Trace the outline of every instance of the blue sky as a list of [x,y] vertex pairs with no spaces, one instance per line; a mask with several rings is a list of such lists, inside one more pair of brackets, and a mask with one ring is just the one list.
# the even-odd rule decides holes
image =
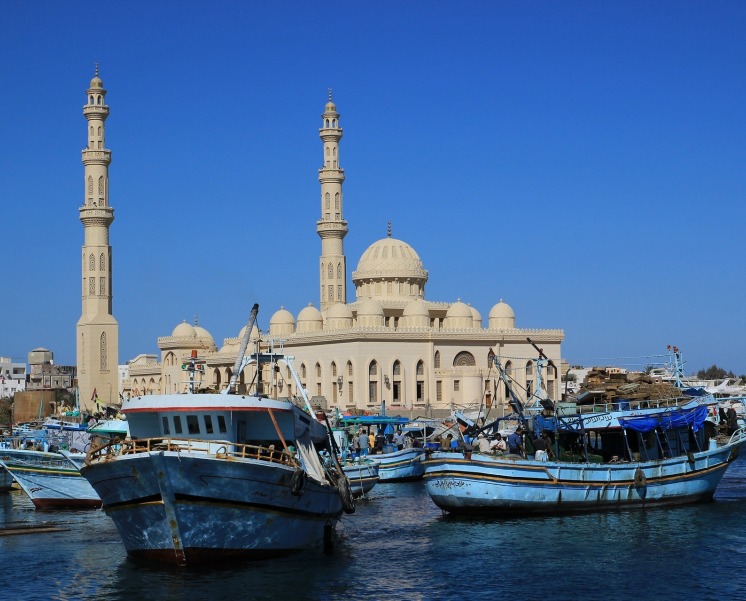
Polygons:
[[219,344],[244,326],[252,303],[259,302],[262,328],[281,305],[296,314],[311,301],[318,307],[319,214],[320,115],[331,87],[344,130],[339,159],[347,174],[344,186],[348,280],[365,248],[386,235],[386,221],[393,221],[393,235],[415,247],[429,273],[427,300],[470,302],[484,317],[501,297],[514,308],[519,328],[564,328],[563,354],[571,363],[649,363],[649,359],[618,359],[663,354],[668,343],[680,346],[690,372],[714,364],[744,374],[744,197],[746,177],[746,3],[713,1],[317,2],[101,2],[5,0],[0,25],[0,196],[4,213],[2,232],[3,295],[0,355],[22,359],[36,346],[51,348],[58,363],[75,363],[75,325],[81,313],[79,252],[84,234],[78,215],[84,192],[81,150],[86,143],[85,92],[97,61],[108,95],[107,147],[112,150],[109,199],[116,212],[110,235],[114,256],[114,314],[120,325],[120,363],[157,348],[157,339],[196,314]]

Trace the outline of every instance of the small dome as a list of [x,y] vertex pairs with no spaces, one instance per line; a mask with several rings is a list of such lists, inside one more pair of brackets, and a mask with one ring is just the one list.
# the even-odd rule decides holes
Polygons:
[[408,303],[403,310],[402,317],[399,323],[399,327],[406,328],[425,328],[430,327],[430,318],[429,311],[425,302],[421,299],[417,299]]
[[282,306],[281,309],[274,313],[270,321],[270,326],[274,324],[276,325],[287,324],[295,325],[295,320],[292,314]]
[[335,103],[330,100],[326,103],[325,108],[325,113],[336,113],[337,111]]
[[472,314],[473,326],[481,328],[482,326],[482,319],[481,315],[477,309],[470,305],[469,306]]
[[193,326],[184,321],[177,325],[172,332],[172,336],[177,337],[196,337],[197,335]]
[[385,325],[385,317],[381,303],[369,298],[362,301],[357,304],[357,325],[361,327],[381,327]]
[[383,309],[380,303],[372,299],[369,298],[361,301],[357,304],[357,314],[359,318],[361,315],[368,316],[383,316],[384,314]]
[[103,83],[101,79],[100,79],[97,74],[90,82],[90,89],[103,89]]
[[457,302],[452,304],[448,309],[443,324],[443,329],[456,329],[473,328],[473,317],[472,312],[469,306],[459,300]]
[[324,329],[329,330],[340,330],[349,329],[352,327],[353,317],[352,312],[348,305],[341,303],[334,303],[326,312],[326,320]]
[[515,318],[514,312],[510,306],[501,299],[500,302],[493,306],[489,314],[489,319],[496,318]]
[[323,319],[321,313],[311,304],[300,311],[297,318],[297,332],[301,333],[306,332],[320,331],[323,326]]
[[500,302],[493,306],[489,314],[489,329],[510,329],[515,328],[515,314],[511,307],[501,299]]
[[403,317],[416,316],[420,316],[429,317],[429,311],[425,302],[421,299],[416,299],[407,304],[404,309],[402,315]]
[[274,313],[270,321],[270,326],[269,328],[270,336],[282,336],[292,334],[295,329],[295,320],[292,314],[281,306],[281,309]]
[[336,303],[327,310],[326,315],[327,319],[336,318],[347,318],[352,319],[353,315],[348,305],[341,303]]
[[[250,341],[259,339],[259,331],[256,325],[253,325],[249,338]],[[237,338],[240,344],[245,334],[248,324],[243,326],[239,333]]]
[[446,314],[446,318],[451,317],[466,317],[471,319],[473,317],[472,312],[469,306],[457,299],[457,302],[453,303],[448,309]]

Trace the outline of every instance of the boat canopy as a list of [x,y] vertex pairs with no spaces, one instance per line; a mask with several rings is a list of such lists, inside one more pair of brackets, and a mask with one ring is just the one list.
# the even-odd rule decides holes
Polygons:
[[699,406],[692,410],[682,411],[675,411],[649,415],[625,418],[619,418],[619,422],[621,426],[639,432],[647,432],[659,428],[666,430],[688,426],[691,426],[695,432],[701,428],[708,414],[708,408],[705,406]]

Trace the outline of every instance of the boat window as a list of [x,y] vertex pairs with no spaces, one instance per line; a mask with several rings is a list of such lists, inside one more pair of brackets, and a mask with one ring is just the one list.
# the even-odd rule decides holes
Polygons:
[[220,433],[226,433],[227,431],[225,419],[223,415],[219,415],[217,416],[218,422],[218,429]]
[[183,430],[182,429],[181,419],[180,416],[174,416],[173,420],[174,422],[174,432],[177,434],[181,434]]
[[213,433],[213,429],[212,418],[209,414],[204,416],[205,430],[207,434],[211,434]]
[[170,429],[168,420],[169,419],[165,416],[162,417],[163,429],[163,433],[166,435],[170,434]]
[[198,417],[197,415],[188,415],[186,419],[187,419],[187,426],[189,434],[199,434],[200,431]]

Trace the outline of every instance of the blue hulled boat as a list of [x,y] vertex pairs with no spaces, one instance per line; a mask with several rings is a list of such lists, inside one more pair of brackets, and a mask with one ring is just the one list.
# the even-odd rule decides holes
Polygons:
[[[551,400],[543,399],[543,414],[528,413],[512,390],[512,384],[495,356],[495,364],[511,395],[517,414],[513,417],[523,426],[521,454],[497,454],[474,451],[468,454],[433,452],[424,463],[426,488],[434,503],[446,512],[465,515],[572,512],[682,504],[711,500],[723,475],[746,442],[746,429],[723,433],[709,418],[713,400],[706,397],[684,398],[667,408],[639,406],[614,412],[613,421],[590,414],[562,415]],[[481,428],[483,434],[498,429],[494,423]]]
[[[257,353],[242,360],[258,307],[254,307],[230,383],[224,393],[204,394],[153,395],[130,398],[121,408],[127,419],[131,439],[92,450],[81,471],[102,498],[104,509],[115,523],[129,555],[181,566],[230,558],[265,558],[311,547],[331,547],[334,529],[343,511],[354,512],[349,482],[336,461],[327,469],[318,452],[332,449],[328,429],[317,421],[305,396],[305,409],[288,400],[234,393],[237,376],[247,364],[266,365],[270,374],[279,373],[274,366],[286,364],[294,376],[298,390],[303,391],[289,358],[277,353]],[[196,369],[194,357],[189,368],[191,374]]]

